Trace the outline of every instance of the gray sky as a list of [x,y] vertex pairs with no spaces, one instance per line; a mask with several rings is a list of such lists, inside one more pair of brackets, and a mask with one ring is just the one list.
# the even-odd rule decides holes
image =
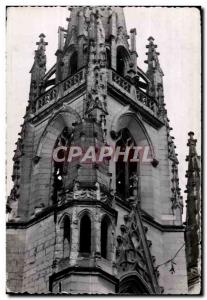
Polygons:
[[[184,193],[186,182],[185,173],[187,166],[185,159],[188,152],[187,144],[188,132],[195,131],[195,136],[198,140],[198,145],[197,150],[200,155],[200,136],[201,82],[200,78],[201,74],[200,65],[200,20],[199,11],[195,8],[142,8],[128,7],[124,9],[128,33],[131,28],[137,28],[137,41],[138,65],[146,72],[146,65],[144,64],[147,40],[149,36],[153,36],[158,47],[159,56],[161,67],[164,73],[164,89],[166,106],[171,127],[173,127],[172,134],[175,138],[176,149],[180,163],[179,167],[180,187]],[[38,37],[41,32],[45,33],[48,44],[46,53],[47,55],[47,71],[55,62],[56,58],[55,54],[57,47],[58,36],[57,35],[58,26],[67,27],[66,19],[69,15],[69,11],[65,7],[49,8],[40,7],[28,8],[23,8],[17,7],[8,9],[7,36],[7,194],[9,194],[12,186],[11,175],[13,166],[12,161],[13,153],[23,119],[29,95],[30,80],[30,76],[29,72],[32,66]]]

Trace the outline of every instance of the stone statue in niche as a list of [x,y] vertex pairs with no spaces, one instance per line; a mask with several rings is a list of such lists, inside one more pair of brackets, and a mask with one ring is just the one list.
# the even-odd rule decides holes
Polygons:
[[78,181],[76,181],[74,182],[73,193],[73,198],[76,199],[80,196],[78,195],[81,195],[82,191],[80,189],[79,191],[80,185]]

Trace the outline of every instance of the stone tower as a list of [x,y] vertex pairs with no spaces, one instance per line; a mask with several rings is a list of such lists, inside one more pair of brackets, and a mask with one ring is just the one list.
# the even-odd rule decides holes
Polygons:
[[[136,37],[136,29],[131,29],[128,36],[122,7],[72,7],[67,29],[59,27],[58,34],[58,46],[55,65],[46,73],[46,47],[45,36],[41,33],[32,67],[29,100],[14,156],[14,165],[12,178],[14,183],[7,205],[8,218],[7,227],[7,288],[11,292],[48,293],[74,293],[105,294],[109,293],[144,294],[180,294],[187,293],[187,281],[185,251],[183,247],[184,239],[184,227],[182,223],[182,199],[179,186],[177,156],[164,102],[163,81],[163,72],[159,63],[157,48],[152,37],[148,38],[147,53],[147,72],[142,71],[137,64]],[[140,147],[139,160],[135,161],[121,159],[83,160],[78,157],[70,160],[69,149],[76,149],[73,154],[78,154],[77,146],[87,153],[88,149],[96,149],[95,156],[104,146],[115,149],[128,149],[130,155],[135,154],[135,146]],[[53,156],[57,148],[61,149],[57,160]],[[146,149],[148,149],[148,159],[144,159]],[[179,249],[181,249],[175,259],[171,260]]]

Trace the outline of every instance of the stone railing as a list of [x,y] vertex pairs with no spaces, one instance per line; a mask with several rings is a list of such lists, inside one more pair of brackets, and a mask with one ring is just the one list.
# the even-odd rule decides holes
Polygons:
[[109,69],[108,72],[108,77],[109,83],[113,85],[116,88],[120,89],[123,93],[127,93],[134,101],[138,101],[137,100],[143,104],[156,114],[157,114],[157,103],[155,99],[151,97],[143,91],[131,83],[116,72],[116,71]]
[[85,69],[83,68],[80,70],[75,74],[67,78],[63,81],[51,88],[43,94],[37,98],[36,103],[36,112],[49,103],[56,99],[57,99],[58,94],[61,98],[61,96],[64,96],[70,92],[75,86],[77,87],[83,83],[85,82]]
[[[75,74],[67,78],[63,81],[51,88],[42,95],[36,100],[36,112],[49,103],[53,101],[59,97],[63,97],[71,92],[75,88],[76,88],[85,82],[85,68],[82,68]],[[157,112],[157,104],[155,100],[151,97],[142,91],[143,90],[138,89],[128,81],[113,70],[108,70],[108,78],[109,82],[117,88],[121,89],[123,93],[127,93],[129,97],[130,95],[136,102],[136,99],[142,103],[146,106],[156,114]],[[135,88],[136,90],[136,97],[135,94]]]
[[157,104],[155,100],[151,97],[145,93],[141,90],[140,89],[136,89],[137,100],[139,101],[145,105],[151,110],[155,113],[157,113]]
[[74,85],[78,85],[82,83],[82,81],[85,81],[85,69],[82,69],[77,72],[77,73],[72,76],[71,76],[65,80],[65,81],[61,83],[63,86],[63,90],[64,94],[68,92],[71,88],[71,87],[74,88]]
[[40,109],[47,104],[53,100],[56,99],[57,95],[57,92],[58,86],[56,86],[54,87],[49,90],[44,94],[37,99],[36,106],[36,111]]
[[127,92],[130,93],[131,91],[131,84],[121,76],[119,74],[112,70],[111,76],[112,82],[115,82],[117,84],[123,89]]

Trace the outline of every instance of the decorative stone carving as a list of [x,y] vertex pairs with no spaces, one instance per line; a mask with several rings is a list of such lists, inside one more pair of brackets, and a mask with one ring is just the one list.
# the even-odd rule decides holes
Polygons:
[[[105,115],[107,114],[106,102],[107,90],[107,85],[106,62],[106,58],[105,35],[104,30],[98,9],[95,14],[91,12],[91,17],[89,29],[89,35],[90,43],[88,72],[87,81],[87,95],[85,109],[85,115],[87,116],[92,115],[99,119],[101,113]],[[96,44],[94,41],[96,35]]]
[[186,189],[187,197],[186,205],[187,210],[186,215],[186,230],[185,237],[186,247],[187,269],[188,280],[189,288],[192,289],[196,285],[200,286],[201,276],[201,197],[200,193],[201,183],[201,177],[200,173],[201,169],[200,164],[200,158],[197,153],[196,149],[196,145],[197,141],[194,137],[194,132],[189,132],[188,146],[189,148],[189,155],[185,158],[188,163],[188,169],[186,173],[187,181]]
[[117,237],[117,242],[116,261],[117,267],[119,274],[126,274],[132,271],[136,270],[140,275],[152,288],[156,293],[160,294],[160,288],[158,284],[157,278],[154,271],[153,260],[150,253],[149,249],[151,245],[151,241],[147,241],[144,227],[143,227],[138,204],[133,206],[132,207],[131,212],[124,218],[125,224],[121,226],[121,235]]
[[96,195],[98,201],[99,199],[100,201],[101,197],[100,185],[97,181],[95,185],[96,187]]
[[182,198],[180,194],[179,182],[178,173],[178,168],[176,163],[173,163],[172,166],[172,173],[171,186],[172,198],[171,196],[172,207],[171,205],[172,210],[176,210],[178,208],[182,211],[183,206],[182,202]]
[[122,45],[127,49],[128,49],[128,45],[127,38],[128,37],[124,32],[124,28],[121,26],[118,27],[117,36],[117,40],[116,38],[117,45]]
[[30,70],[31,76],[31,80],[29,98],[29,104],[28,106],[26,115],[28,115],[33,114],[36,110],[36,105],[35,100],[43,91],[44,93],[44,86],[43,77],[45,76],[46,70],[46,54],[45,56],[46,45],[48,45],[48,43],[44,41],[45,36],[44,34],[40,34],[39,38],[41,39],[35,44],[38,45],[38,49],[35,52],[34,62],[31,71]]

